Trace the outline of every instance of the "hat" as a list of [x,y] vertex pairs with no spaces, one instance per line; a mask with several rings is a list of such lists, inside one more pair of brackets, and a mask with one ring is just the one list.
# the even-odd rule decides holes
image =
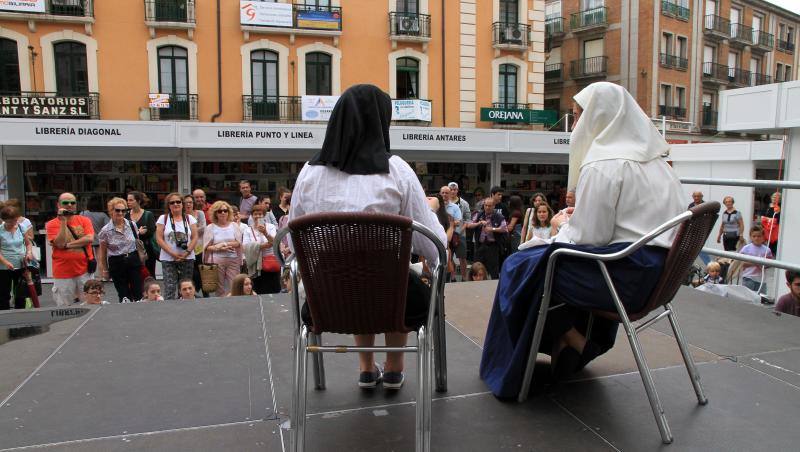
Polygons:
[[448,187],[452,189],[458,190],[459,188],[458,184],[455,182],[450,182],[449,184],[448,182]]

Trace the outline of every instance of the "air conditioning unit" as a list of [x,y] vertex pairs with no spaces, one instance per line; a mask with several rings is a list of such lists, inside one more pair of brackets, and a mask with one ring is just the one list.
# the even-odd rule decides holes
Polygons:
[[523,44],[523,31],[520,27],[516,26],[507,26],[501,30],[502,34],[502,42],[512,44]]
[[407,16],[408,17],[398,17],[396,25],[399,34],[412,35],[418,35],[420,31],[419,22],[419,18]]

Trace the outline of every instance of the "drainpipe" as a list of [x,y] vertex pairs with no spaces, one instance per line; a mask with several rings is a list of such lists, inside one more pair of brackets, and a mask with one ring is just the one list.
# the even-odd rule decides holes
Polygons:
[[447,128],[446,117],[446,63],[445,28],[445,0],[441,0],[441,21],[442,25],[441,38],[441,44],[442,48],[441,52],[442,78],[442,92],[443,122],[442,126]]
[[221,17],[220,0],[216,0],[216,22],[217,44],[217,56],[218,88],[218,111],[212,116],[210,121],[213,123],[221,116],[222,112],[222,76],[221,53]]

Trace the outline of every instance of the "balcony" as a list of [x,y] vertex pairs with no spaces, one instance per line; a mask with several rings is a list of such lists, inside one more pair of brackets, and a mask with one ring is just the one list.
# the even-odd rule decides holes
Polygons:
[[243,121],[248,122],[261,121],[300,122],[302,119],[301,102],[301,97],[297,96],[274,96],[252,95],[242,95],[243,103]]
[[681,57],[664,53],[660,53],[660,64],[665,67],[672,68],[684,71],[688,70],[688,59]]
[[564,19],[561,17],[550,17],[545,19],[545,34],[546,38],[555,39],[559,39],[563,37],[565,33],[564,26]]
[[555,63],[553,64],[546,64],[544,67],[544,80],[546,85],[559,84],[563,82],[564,76],[563,71],[564,67],[563,63]]
[[492,27],[493,31],[493,47],[497,49],[526,51],[530,44],[530,26],[526,24],[501,22],[495,22]]
[[169,107],[165,108],[150,108],[150,120],[189,120],[194,121],[198,120],[198,94],[169,94]]
[[431,19],[430,15],[401,12],[389,12],[389,33],[394,49],[396,48],[396,43],[400,41],[405,42],[421,42],[426,43],[431,40],[431,32],[430,27],[431,23]]
[[728,84],[728,79],[729,70],[728,66],[723,65],[711,62],[705,62],[703,65],[703,82],[706,82],[714,84]]
[[781,40],[779,38],[777,46],[778,50],[779,50],[786,53],[793,53],[793,52],[795,48],[795,44],[793,43],[794,42]]
[[587,32],[599,29],[604,29],[608,27],[607,12],[606,6],[597,8],[586,10],[571,14],[570,19],[570,28],[573,33],[580,33]]
[[601,77],[605,77],[607,73],[608,56],[600,56],[583,59],[575,60],[571,61],[570,68],[570,75],[572,79],[583,79]]
[[145,12],[145,25],[149,27],[151,39],[156,37],[156,29],[187,29],[190,39],[196,26],[195,15],[195,0],[144,0]]
[[0,19],[27,21],[30,32],[36,33],[36,21],[70,23],[84,24],[86,34],[92,35],[92,25],[95,21],[93,7],[94,0],[42,0],[37,2],[29,1],[20,3],[14,11],[8,10],[0,10]]
[[730,39],[729,44],[733,47],[741,47],[753,45],[753,28],[737,23],[730,23]]
[[6,100],[0,107],[0,118],[25,118],[48,119],[99,119],[99,93],[67,93],[45,92],[16,92],[12,93],[0,92],[0,96]]
[[686,119],[686,108],[682,107],[667,106],[663,105],[659,105],[658,113],[660,117],[666,117],[672,119]]
[[290,43],[294,43],[296,35],[332,37],[334,46],[338,46],[338,40],[342,32],[342,8],[333,6],[323,6],[270,2],[248,2],[240,11],[240,24],[246,41],[250,39],[249,33],[290,35]]
[[755,86],[768,84],[772,83],[772,78],[770,75],[752,72],[750,74],[751,78],[750,79],[750,86]]
[[730,86],[737,87],[745,87],[750,86],[751,80],[750,71],[745,70],[738,68],[729,68],[728,73],[728,82]]
[[774,37],[772,34],[759,30],[753,30],[753,46],[751,47],[751,51],[755,51],[766,52],[772,51],[774,46]]
[[715,15],[706,15],[704,19],[704,32],[706,37],[721,40],[726,40],[730,38],[731,27],[729,20]]
[[682,21],[688,22],[691,14],[689,9],[679,5],[671,1],[667,0],[661,0],[661,10],[662,14],[666,16],[675,18]]
[[717,130],[717,113],[718,112],[704,106],[701,113],[701,129],[706,130]]

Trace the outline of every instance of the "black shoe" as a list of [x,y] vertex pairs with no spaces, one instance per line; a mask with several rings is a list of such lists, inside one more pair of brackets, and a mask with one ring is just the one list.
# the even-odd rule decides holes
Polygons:
[[384,389],[398,390],[403,386],[405,378],[403,372],[385,372],[383,376],[383,385]]
[[581,370],[591,361],[598,357],[602,352],[600,346],[594,342],[590,341],[587,341],[584,347],[583,351],[580,355],[580,361],[577,370]]
[[379,366],[375,364],[374,370],[361,372],[359,378],[358,386],[363,389],[374,389],[377,385],[382,379],[383,373]]
[[558,355],[555,364],[552,370],[553,378],[557,381],[563,381],[567,379],[572,375],[579,370],[581,359],[581,355],[578,351],[571,347],[567,346]]

